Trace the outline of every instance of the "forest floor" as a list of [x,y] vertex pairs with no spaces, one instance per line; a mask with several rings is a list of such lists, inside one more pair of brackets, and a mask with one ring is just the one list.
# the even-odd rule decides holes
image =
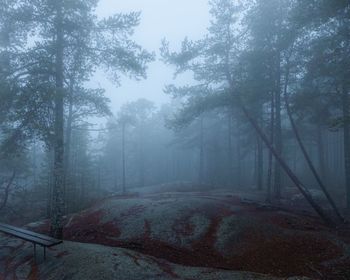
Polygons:
[[[32,245],[0,234],[0,279],[147,279],[346,279],[350,279],[350,233],[345,229],[330,229],[323,225],[318,218],[311,215],[280,208],[269,207],[262,203],[254,203],[253,200],[259,200],[258,195],[224,191],[198,191],[184,192],[177,188],[148,188],[126,196],[116,195],[98,202],[92,207],[82,212],[65,217],[65,243],[49,250],[48,261],[35,264],[32,254]],[[27,227],[39,232],[48,233],[48,221],[31,224]]]

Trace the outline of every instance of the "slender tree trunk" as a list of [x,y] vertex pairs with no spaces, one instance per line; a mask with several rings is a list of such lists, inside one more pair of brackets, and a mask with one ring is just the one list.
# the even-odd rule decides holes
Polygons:
[[292,116],[289,100],[288,91],[287,93],[288,86],[289,74],[289,70],[287,70],[286,79],[284,89],[284,94],[287,111],[288,116],[295,136],[303,154],[306,161],[315,178],[318,183],[318,184],[325,195],[333,210],[336,215],[340,220],[340,221],[344,222],[344,219],[341,214],[323,182],[320,177],[311,159],[301,138],[297,127]]
[[346,196],[346,207],[349,212],[350,212],[350,123],[349,125],[350,119],[350,100],[349,93],[345,87],[343,88],[342,97],[343,112],[344,124],[344,147],[345,169],[345,174]]
[[4,209],[6,207],[8,200],[10,192],[11,187],[16,176],[16,170],[14,170],[12,175],[8,182],[4,188],[4,196],[3,200],[0,205],[0,211]]
[[64,209],[63,191],[64,181],[64,112],[63,108],[64,104],[63,100],[64,98],[64,68],[63,64],[64,44],[62,2],[57,0],[56,33],[56,73],[55,78],[56,82],[55,103],[55,120],[54,155],[54,173],[53,196],[52,206],[51,225],[51,235],[58,239],[63,239],[63,225],[62,220]]
[[145,185],[145,159],[143,143],[144,136],[142,124],[141,125],[140,129],[139,142],[139,183],[140,187],[144,187]]
[[98,160],[97,176],[97,189],[100,190],[101,188],[101,155]]
[[264,133],[262,129],[261,129],[256,121],[251,115],[245,106],[242,102],[238,96],[239,107],[240,106],[245,116],[256,131],[259,134],[263,141],[274,156],[276,160],[292,181],[296,186],[301,193],[309,203],[315,211],[322,219],[326,224],[330,226],[334,226],[333,221],[328,217],[324,211],[314,200],[311,195],[299,179],[293,172],[286,163],[281,156],[277,151],[271,144],[268,138]]
[[33,164],[32,162],[33,166],[33,186],[35,187],[37,184],[37,148],[36,139],[34,139],[33,146]]
[[241,187],[242,179],[242,168],[241,151],[241,138],[239,132],[239,121],[236,122],[237,132],[238,132],[236,138],[236,155],[237,173],[237,179],[236,177],[238,187]]
[[79,201],[80,199],[79,207],[80,205],[79,209],[81,210],[84,209],[85,203],[85,187],[86,189],[84,177],[84,173],[83,170],[81,174],[80,187],[80,198]]
[[256,189],[258,189],[257,184],[258,186],[258,172],[257,168],[258,170],[257,153],[257,148],[258,136],[256,133],[256,138],[254,142],[254,170],[252,176],[253,174],[252,178],[254,178],[254,180],[253,184],[255,184]]
[[113,168],[113,179],[114,187],[115,191],[118,191],[118,165],[115,159],[113,165],[113,166],[112,170]]
[[199,169],[198,180],[200,184],[202,184],[204,179],[203,176],[204,178],[204,123],[203,116],[201,116],[200,123],[200,143],[199,160]]
[[261,139],[257,133],[257,187],[260,192],[263,188],[263,171],[264,165],[263,148],[263,144]]
[[48,154],[48,177],[47,196],[47,218],[50,219],[52,214],[52,206],[53,188],[53,180],[54,162],[54,154],[52,149],[51,146],[47,152]]
[[125,132],[126,126],[124,122],[122,125],[122,190],[125,195],[126,191],[126,167],[125,150]]
[[325,148],[322,130],[322,127],[319,123],[317,126],[317,145],[318,149],[319,165],[319,170],[321,175],[320,175],[323,181],[327,182],[328,181],[326,168],[325,165]]
[[64,192],[65,210],[66,214],[68,209],[67,190],[67,186],[70,178],[70,164],[71,142],[72,135],[73,113],[73,102],[74,86],[74,82],[71,82],[68,99],[69,106],[68,111],[68,116],[67,121],[66,132],[64,160],[64,170],[65,168],[64,177]]
[[233,156],[232,137],[232,129],[233,131],[232,124],[232,114],[231,110],[229,110],[228,117],[228,182],[230,187],[232,187],[233,183],[233,178],[232,174],[233,170]]
[[[282,143],[282,134],[281,111],[281,54],[282,53],[278,52],[277,63],[276,65],[277,69],[275,92],[275,142],[276,152],[280,155],[282,155],[283,148]],[[282,176],[281,167],[279,163],[275,161],[274,172],[274,196],[277,200],[281,198],[282,180]]]
[[[273,154],[270,150],[269,154],[268,163],[267,186],[267,201],[270,202],[271,202],[272,196],[272,178]],[[271,92],[271,106],[270,125],[270,142],[273,147],[274,145],[274,137],[275,117],[275,101],[274,92]]]

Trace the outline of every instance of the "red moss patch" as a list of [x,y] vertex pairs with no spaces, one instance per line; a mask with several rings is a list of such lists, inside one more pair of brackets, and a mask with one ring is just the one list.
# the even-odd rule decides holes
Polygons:
[[64,229],[64,235],[65,239],[72,241],[76,241],[84,243],[93,243],[105,245],[114,246],[117,244],[113,238],[119,237],[120,231],[115,222],[111,221],[107,223],[101,223],[101,220],[104,215],[104,211],[99,211],[87,213],[77,219],[76,217],[70,222],[69,226]]
[[246,232],[239,251],[239,255],[235,258],[237,262],[240,262],[243,268],[249,271],[254,271],[264,273],[270,273],[279,276],[289,276],[298,275],[315,276],[311,268],[317,266],[320,270],[325,269],[320,265],[324,261],[333,259],[342,256],[342,250],[338,247],[328,240],[312,236],[303,235],[287,236],[276,236],[264,237],[260,232]]
[[[198,210],[194,210],[174,221],[172,229],[177,238],[186,237],[194,235],[195,225],[191,224],[191,219],[197,212],[211,220],[206,231],[200,239],[195,241],[190,249],[186,249],[170,245],[169,243],[153,239],[151,224],[148,220],[144,220],[144,233],[141,238],[125,241],[118,240],[120,233],[117,220],[106,223],[102,223],[105,212],[101,210],[93,212],[84,212],[79,216],[74,216],[65,229],[65,238],[68,240],[127,248],[158,258],[154,260],[163,272],[177,279],[178,277],[169,264],[161,259],[182,265],[247,271],[269,274],[284,277],[298,275],[320,278],[320,275],[325,275],[325,279],[350,279],[342,277],[350,275],[350,259],[341,259],[342,250],[330,241],[317,234],[317,232],[330,232],[316,219],[295,215],[286,215],[282,212],[260,209],[255,205],[249,205],[243,204],[238,196],[212,196],[202,193],[197,193],[193,197],[214,200],[222,207],[209,207]],[[243,220],[245,214],[248,218],[257,217],[257,224],[271,225],[280,229],[280,234],[263,233],[253,228],[242,232],[238,238],[241,242],[237,247],[237,239],[224,251],[233,253],[224,257],[215,247],[218,231],[224,218],[234,214],[224,205],[228,205],[239,206],[239,214]],[[122,213],[122,218],[131,218],[144,212],[146,206],[138,205],[128,209]],[[145,198],[159,201],[163,204],[165,198],[179,199],[179,195],[152,195]],[[127,256],[132,258],[135,264],[139,265],[139,256],[126,253]],[[350,234],[341,232],[338,237],[342,240],[348,240]],[[327,260],[340,259],[329,267],[323,264]],[[288,235],[293,230],[304,231],[306,234]],[[119,196],[114,199],[124,199],[135,198],[135,196],[123,197]],[[43,225],[42,231],[48,230],[48,223]]]
[[37,280],[39,276],[39,270],[37,264],[33,263],[31,267],[31,271],[28,277],[28,280]]
[[195,213],[195,211],[191,211],[190,213],[180,218],[175,220],[172,227],[173,232],[175,233],[177,238],[179,239],[182,237],[186,237],[191,236],[195,233],[194,232],[195,227],[191,221],[191,220]]
[[16,272],[18,268],[24,265],[31,260],[33,260],[33,256],[29,255],[25,257],[18,262],[15,262],[14,258],[9,259],[7,262],[5,270],[5,279],[10,279],[17,280]]
[[230,256],[222,256],[215,248],[215,243],[217,239],[217,233],[223,219],[228,216],[232,215],[232,212],[223,208],[220,213],[213,217],[207,231],[202,238],[193,244],[192,249],[185,249],[172,246],[167,243],[152,239],[150,224],[146,219],[145,224],[145,232],[143,238],[134,242],[125,243],[121,242],[120,246],[138,251],[142,253],[172,262],[188,266],[195,266],[247,271],[269,274],[283,277],[299,275],[313,277],[320,277],[315,271],[325,271],[326,267],[322,266],[321,262],[338,258],[342,255],[342,250],[328,240],[311,235],[286,236],[288,235],[272,236],[267,238],[257,231],[247,231],[242,234],[242,241],[240,247],[232,248],[235,253]]
[[308,217],[296,216],[286,215],[279,213],[271,212],[269,213],[261,213],[260,216],[269,224],[273,224],[277,226],[285,229],[294,230],[319,231],[324,231],[329,229],[322,224],[321,224],[319,220],[310,218]]

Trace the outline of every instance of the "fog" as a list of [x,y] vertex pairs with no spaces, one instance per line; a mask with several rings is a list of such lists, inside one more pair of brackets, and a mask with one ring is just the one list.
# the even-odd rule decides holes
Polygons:
[[266,280],[293,279],[350,280],[350,3],[343,0],[180,0],[176,1],[156,0],[0,0],[0,280],[24,279],[37,280],[84,280],[199,279],[203,280],[250,279]]
[[[114,14],[120,12],[126,13],[136,11],[141,11],[141,24],[135,31],[133,39],[148,50],[156,53],[158,59],[149,65],[148,75],[148,79],[136,82],[127,78],[123,78],[119,88],[109,80],[103,72],[95,76],[90,83],[91,86],[100,86],[106,90],[106,95],[111,101],[111,106],[114,113],[123,104],[130,101],[134,101],[147,95],[147,99],[151,100],[158,105],[169,102],[171,98],[163,93],[165,83],[166,84],[172,83],[173,77],[173,71],[159,61],[159,50],[162,40],[165,38],[170,41],[173,45],[179,47],[183,38],[187,36],[194,40],[200,39],[206,32],[210,20],[208,3],[204,0],[185,1],[155,0],[146,1],[138,0],[122,1],[104,0],[99,3],[97,10],[98,17],[106,17]],[[181,79],[183,83],[191,81],[193,76],[189,75]]]

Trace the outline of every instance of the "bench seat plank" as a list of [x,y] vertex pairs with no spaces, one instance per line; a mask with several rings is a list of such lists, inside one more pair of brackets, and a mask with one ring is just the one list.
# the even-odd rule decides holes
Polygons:
[[49,236],[44,235],[34,232],[24,229],[20,228],[5,224],[1,223],[0,222],[0,227],[9,229],[17,231],[21,233],[22,233],[35,237],[48,241],[54,243],[61,243],[60,240],[53,238]]
[[51,247],[59,244],[63,242],[59,240],[56,241],[58,242],[53,242],[36,237],[32,235],[25,234],[15,230],[7,228],[7,227],[0,226],[0,231],[7,234],[20,238],[26,241],[30,242],[46,247]]

